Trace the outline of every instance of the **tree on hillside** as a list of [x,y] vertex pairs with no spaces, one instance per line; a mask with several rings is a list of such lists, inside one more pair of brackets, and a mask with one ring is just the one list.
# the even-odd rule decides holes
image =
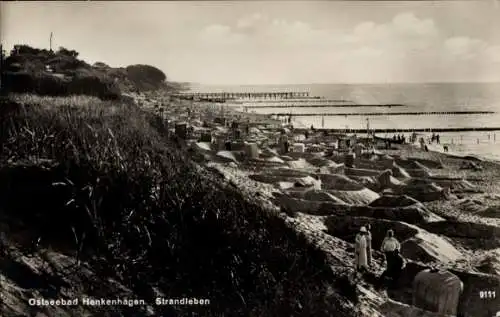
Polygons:
[[140,64],[132,65],[125,68],[129,77],[130,78],[135,81],[143,81],[151,83],[163,83],[166,79],[166,75],[159,69],[153,66]]
[[73,50],[69,50],[63,47],[60,47],[57,53],[58,54],[59,54],[75,58],[77,58],[79,54],[77,51]]
[[110,66],[102,62],[95,62],[92,66],[95,68],[110,68]]

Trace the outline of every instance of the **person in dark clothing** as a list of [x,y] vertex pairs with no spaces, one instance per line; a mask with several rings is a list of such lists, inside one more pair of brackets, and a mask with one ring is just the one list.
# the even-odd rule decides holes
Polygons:
[[390,279],[391,286],[396,286],[398,282],[401,275],[402,271],[406,265],[406,261],[400,254],[398,249],[396,249],[391,256],[391,260],[388,264],[386,269],[380,277],[380,287],[384,283],[387,278]]
[[436,143],[439,144],[440,144],[440,137],[438,133],[436,136]]

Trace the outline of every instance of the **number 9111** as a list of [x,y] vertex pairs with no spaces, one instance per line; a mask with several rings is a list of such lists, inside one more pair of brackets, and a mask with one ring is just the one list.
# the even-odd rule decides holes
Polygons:
[[488,290],[489,291],[480,291],[479,294],[480,298],[483,299],[492,299],[496,298],[496,293],[497,292]]

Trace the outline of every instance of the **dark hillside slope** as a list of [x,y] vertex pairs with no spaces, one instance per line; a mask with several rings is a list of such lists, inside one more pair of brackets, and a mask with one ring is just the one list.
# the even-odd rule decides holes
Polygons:
[[0,212],[9,226],[42,238],[41,246],[74,253],[79,239],[83,259],[104,276],[114,277],[144,299],[154,300],[153,288],[159,289],[167,297],[198,297],[211,299],[210,307],[181,306],[173,307],[158,307],[157,316],[188,316],[190,311],[206,316],[355,316],[352,306],[337,291],[331,292],[339,277],[333,275],[323,254],[309,245],[305,238],[286,226],[282,219],[248,200],[234,189],[225,186],[221,179],[186,159],[188,155],[156,131],[150,123],[152,118],[135,107],[123,107],[116,102],[102,102],[86,106],[75,104],[54,107],[55,101],[48,97],[45,104],[34,106],[5,102],[0,109]]

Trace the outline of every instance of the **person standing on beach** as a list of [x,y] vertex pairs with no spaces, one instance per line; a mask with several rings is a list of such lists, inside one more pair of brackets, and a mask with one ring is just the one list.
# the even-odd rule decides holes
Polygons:
[[366,236],[367,244],[367,263],[370,268],[372,265],[372,240],[371,229],[371,225],[369,224],[366,225],[367,232]]
[[400,254],[398,249],[395,249],[393,256],[393,260],[391,264],[386,266],[387,267],[379,278],[379,288],[384,283],[387,276],[391,281],[391,286],[397,286],[399,280],[402,272],[406,265],[406,261]]
[[366,227],[362,226],[360,229],[359,233],[356,235],[355,240],[355,264],[357,272],[361,271],[366,270],[368,269],[367,256],[367,231]]
[[421,146],[421,149],[424,150],[425,145],[425,141],[423,137],[420,137],[419,142]]
[[394,233],[392,229],[388,229],[386,236],[383,241],[381,246],[381,250],[385,255],[387,269],[388,268],[392,266],[394,251],[397,250],[395,249],[400,250],[400,244],[398,240],[394,237]]

